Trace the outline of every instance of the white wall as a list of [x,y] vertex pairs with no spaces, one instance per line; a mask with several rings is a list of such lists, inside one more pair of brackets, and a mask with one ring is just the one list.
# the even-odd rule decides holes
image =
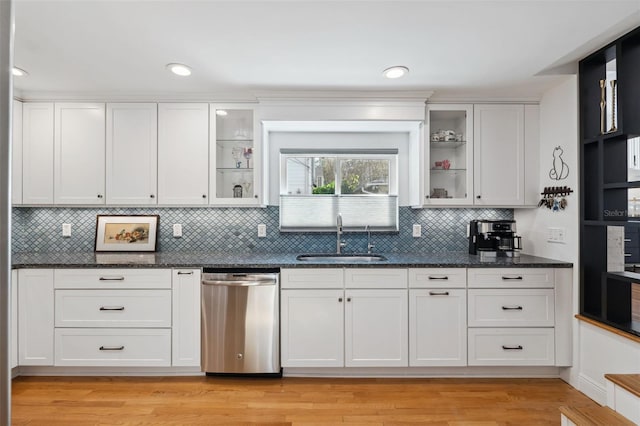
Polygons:
[[[579,313],[579,192],[579,159],[578,150],[579,144],[577,76],[567,76],[565,80],[545,93],[540,102],[540,136],[539,169],[540,173],[539,192],[549,186],[567,186],[576,191],[566,198],[568,203],[565,210],[555,211],[542,207],[535,209],[516,209],[514,213],[518,229],[523,241],[523,253],[561,260],[573,263],[573,313]],[[577,320],[573,319],[573,368],[563,372],[563,378],[577,388],[580,346]],[[549,176],[554,162],[554,149],[559,146],[563,149],[562,158],[569,168],[568,176],[561,180],[554,180]],[[548,227],[563,228],[565,231],[565,243],[547,242]]]

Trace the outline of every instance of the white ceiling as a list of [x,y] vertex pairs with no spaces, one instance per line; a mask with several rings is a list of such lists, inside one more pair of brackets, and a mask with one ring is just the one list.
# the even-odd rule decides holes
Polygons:
[[[640,24],[640,0],[438,1],[293,1],[135,0],[105,1],[15,0],[15,65],[29,71],[29,77],[15,80],[16,93],[26,99],[94,98],[109,99],[145,97],[152,99],[250,99],[266,91],[435,91],[435,98],[485,96],[497,98],[535,98],[557,81],[556,70],[575,69],[575,61],[618,36]],[[182,78],[169,74],[164,66],[172,61],[190,65],[194,71],[190,78]],[[383,79],[381,70],[393,65],[405,65],[412,71],[400,80]]]

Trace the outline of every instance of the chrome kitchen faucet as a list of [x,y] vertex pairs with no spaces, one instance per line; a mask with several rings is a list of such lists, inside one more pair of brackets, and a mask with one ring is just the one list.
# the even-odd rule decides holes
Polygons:
[[337,254],[341,254],[343,248],[346,246],[346,242],[342,241],[343,228],[342,217],[340,213],[338,213],[337,216],[336,220],[337,228],[337,237],[336,252]]

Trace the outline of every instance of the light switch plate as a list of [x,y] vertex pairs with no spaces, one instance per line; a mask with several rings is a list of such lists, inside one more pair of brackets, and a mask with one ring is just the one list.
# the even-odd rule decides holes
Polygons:
[[65,223],[63,223],[62,226],[62,236],[65,237],[70,237],[71,235],[71,224]]
[[422,236],[421,224],[413,224],[412,232],[412,236],[417,238]]
[[178,238],[182,237],[182,225],[180,224],[173,224],[173,237]]
[[258,237],[261,238],[267,237],[266,236],[266,225],[264,224],[259,224],[257,228],[258,228]]
[[548,227],[547,230],[547,241],[549,242],[565,244],[566,242],[566,229],[562,227]]

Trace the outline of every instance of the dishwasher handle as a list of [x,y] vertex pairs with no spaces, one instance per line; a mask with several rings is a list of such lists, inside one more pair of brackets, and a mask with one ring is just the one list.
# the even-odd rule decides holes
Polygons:
[[202,280],[202,285],[215,286],[221,286],[240,287],[255,286],[276,285],[278,281],[270,279],[268,280]]

